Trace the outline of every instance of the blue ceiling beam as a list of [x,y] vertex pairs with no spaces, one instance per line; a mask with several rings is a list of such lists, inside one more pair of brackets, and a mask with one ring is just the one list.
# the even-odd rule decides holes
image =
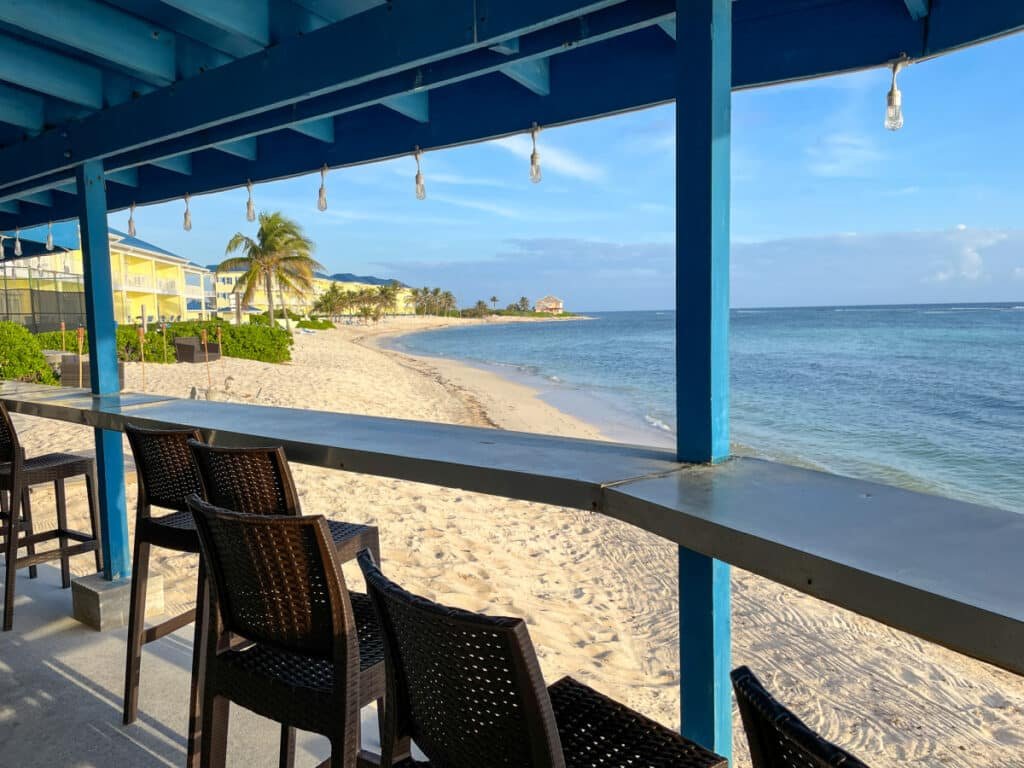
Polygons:
[[37,94],[29,93],[5,86],[0,84],[0,122],[5,122],[34,133],[40,131],[45,123],[44,98]]
[[501,68],[502,73],[537,95],[546,96],[550,94],[550,69],[549,58],[513,62]]
[[489,49],[503,55],[511,55],[519,53],[519,37],[515,37],[498,43]]
[[676,19],[660,22],[659,26],[671,39],[676,40]]
[[381,103],[394,111],[420,123],[429,122],[429,99],[427,91],[405,94],[384,99]]
[[161,84],[169,84],[175,80],[175,37],[172,33],[112,7],[93,0],[49,0],[45,2],[13,2],[6,0],[0,3],[0,21],[111,62],[137,74],[144,79]]
[[152,160],[150,164],[162,169],[188,176],[192,174],[193,167],[192,162],[192,157],[189,153]]
[[213,3],[208,0],[161,0],[166,4],[203,21],[221,30],[244,37],[264,47],[270,43],[270,21],[269,0],[217,0]]
[[325,143],[333,143],[335,138],[334,119],[329,117],[327,118],[320,118],[292,124],[288,127],[298,133]]
[[138,169],[133,167],[109,172],[105,174],[106,179],[112,182],[131,187],[138,187]]
[[39,192],[19,195],[18,199],[19,201],[47,207],[53,207],[53,194],[49,191],[43,191]]
[[27,89],[62,99],[78,105],[99,109],[103,106],[103,78],[100,70],[84,63],[7,35],[0,35],[0,79]]
[[[8,151],[0,152],[0,185],[14,180],[29,180],[56,171],[69,171],[77,163],[223,124],[239,118],[336,92],[344,88],[490,46],[517,35],[586,13],[616,6],[633,6],[620,0],[519,0],[513,10],[503,4],[495,5],[484,19],[477,18],[477,5],[483,0],[419,0],[378,6],[350,18],[267,48],[265,52],[229,63],[121,105],[95,113],[59,131],[48,132],[28,146],[20,146],[9,167],[6,163]],[[115,34],[101,47],[109,57],[118,47],[119,38]],[[37,7],[48,9],[52,3],[84,4],[87,0],[53,0]],[[243,137],[236,134],[220,137],[219,142]],[[15,4],[4,2],[0,9],[7,9]]]
[[9,200],[5,201],[0,201],[0,213],[17,215],[19,213],[20,207],[19,203],[15,200]]
[[930,0],[904,0],[905,4],[910,15],[915,20],[919,20],[928,15],[929,11]]
[[256,137],[249,137],[213,145],[214,148],[220,151],[249,161],[256,160],[258,155],[258,147]]
[[387,0],[291,0],[297,5],[331,22],[337,22],[380,5],[384,5]]

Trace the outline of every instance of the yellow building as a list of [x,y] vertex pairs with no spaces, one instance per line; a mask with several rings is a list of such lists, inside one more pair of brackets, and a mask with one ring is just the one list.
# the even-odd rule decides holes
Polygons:
[[[84,322],[83,264],[76,226],[72,221],[53,226],[52,250],[45,247],[46,228],[36,228],[19,233],[21,256],[14,255],[15,239],[12,232],[2,234],[0,270],[0,320],[11,320],[24,324],[34,331],[55,330],[63,322],[70,328]],[[114,296],[115,319],[120,324],[156,323],[211,317],[215,310],[213,277],[208,269],[150,243],[110,229],[111,268]]]

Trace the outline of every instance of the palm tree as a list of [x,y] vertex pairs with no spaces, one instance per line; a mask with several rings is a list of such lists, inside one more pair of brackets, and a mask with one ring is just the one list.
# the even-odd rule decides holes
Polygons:
[[284,290],[302,295],[312,289],[314,272],[324,267],[312,257],[313,243],[304,234],[299,224],[279,213],[260,212],[259,217],[259,228],[255,239],[238,232],[230,240],[225,251],[225,255],[240,252],[244,255],[227,258],[217,267],[217,272],[242,271],[242,276],[236,281],[235,291],[242,294],[238,305],[251,303],[258,287],[262,287],[267,295],[270,324],[274,328],[274,285],[278,286],[283,301]]
[[496,305],[498,301],[498,297],[492,295],[492,297],[490,297],[490,301],[492,305],[492,309],[493,307],[496,311]]
[[442,291],[438,286],[430,290],[430,298],[432,309],[434,314],[439,314],[441,309],[441,297]]
[[450,291],[443,291],[441,299],[445,316],[449,316],[455,308],[456,302],[454,294]]

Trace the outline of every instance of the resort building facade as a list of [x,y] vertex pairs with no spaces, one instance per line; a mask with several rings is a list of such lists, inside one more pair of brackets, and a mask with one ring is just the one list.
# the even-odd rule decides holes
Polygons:
[[535,312],[544,312],[554,314],[562,314],[564,311],[564,304],[559,298],[549,295],[536,301],[535,308]]
[[[59,329],[61,321],[69,328],[84,324],[85,317],[83,260],[76,227],[65,225],[53,226],[49,249],[47,245],[47,229],[43,227],[3,234],[0,246],[0,319],[21,323],[35,332]],[[109,236],[115,319],[120,324],[143,324],[212,317],[215,310],[214,277],[208,269],[162,248],[114,229],[109,229]],[[14,254],[16,240],[21,254]]]

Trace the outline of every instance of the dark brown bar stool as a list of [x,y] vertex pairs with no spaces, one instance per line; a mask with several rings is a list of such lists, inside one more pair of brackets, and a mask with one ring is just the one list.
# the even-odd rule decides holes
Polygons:
[[[320,734],[331,740],[331,768],[354,767],[360,744],[360,708],[383,697],[385,682],[381,633],[371,603],[365,594],[348,593],[328,523],[322,516],[301,517],[237,513],[215,507],[194,496],[190,499],[200,537],[203,561],[211,583],[202,692],[201,766],[224,766],[230,701],[282,724],[283,733],[298,728]],[[282,753],[282,763],[291,759]]]
[[[728,761],[567,676],[547,688],[523,619],[484,616],[441,605],[409,593],[383,575],[367,551],[357,556],[384,636],[387,693],[380,765],[407,768],[418,766],[529,766],[533,768],[620,768],[627,765],[684,768],[725,768]],[[431,762],[415,761],[410,755],[411,738]]]
[[838,765],[844,768],[869,768],[865,764],[839,747],[827,741],[806,726],[803,722],[771,696],[748,667],[738,667],[731,674],[734,690],[747,737],[753,768],[833,768]]
[[[189,442],[199,469],[205,493],[204,498],[212,504],[233,511],[265,515],[277,514],[293,516],[302,515],[299,500],[283,447],[243,447],[235,448],[215,446],[193,440]],[[326,520],[336,547],[336,554],[342,563],[354,559],[359,551],[367,548],[379,559],[379,533],[377,527],[340,521]]]
[[[199,554],[199,539],[186,500],[189,495],[202,492],[202,484],[188,443],[189,439],[201,439],[200,431],[190,428],[162,429],[145,429],[128,424],[124,427],[132,450],[137,472],[138,496],[129,615],[123,719],[125,725],[134,722],[137,716],[142,647],[196,620],[196,609],[190,610],[147,629],[145,625],[145,609],[151,547],[156,546],[175,551]],[[152,516],[153,506],[173,512],[160,516]]]
[[[260,515],[301,516],[299,499],[283,447],[223,447],[210,445],[191,439],[189,444],[198,467],[203,486],[203,497],[213,505],[236,512]],[[379,559],[379,533],[377,527],[338,521],[326,520],[338,562],[352,561],[360,550],[368,549]],[[193,665],[193,685],[190,713],[191,726],[188,742],[188,765],[194,765],[197,751],[196,733],[201,715],[202,705],[196,685],[203,676],[204,653],[194,652]],[[284,768],[294,764],[295,736],[294,727],[282,726],[280,765]],[[199,635],[198,625],[195,649],[202,649],[206,638]],[[202,605],[204,586],[202,578],[197,605]]]
[[[61,564],[62,588],[70,588],[70,556],[94,552],[97,572],[103,567],[100,545],[100,528],[95,482],[95,464],[93,459],[72,454],[53,453],[27,458],[18,438],[6,407],[0,401],[0,515],[5,557],[5,593],[3,617],[3,631],[12,630],[17,569],[29,567],[30,578],[36,578],[37,564],[59,559]],[[78,476],[85,477],[91,524],[91,534],[68,529],[64,480]],[[39,533],[34,532],[30,498],[30,487],[53,483],[55,492],[57,525],[55,529]],[[52,540],[59,541],[56,549],[37,553],[35,545]],[[21,547],[26,549],[27,555],[20,558],[16,555]],[[77,542],[69,546],[69,540]]]

